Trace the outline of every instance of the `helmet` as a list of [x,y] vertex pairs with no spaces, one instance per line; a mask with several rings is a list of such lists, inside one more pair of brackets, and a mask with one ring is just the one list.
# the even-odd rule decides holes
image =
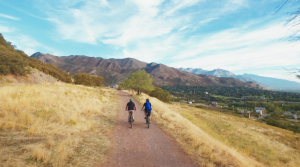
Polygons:
[[131,101],[133,101],[132,97],[130,100]]

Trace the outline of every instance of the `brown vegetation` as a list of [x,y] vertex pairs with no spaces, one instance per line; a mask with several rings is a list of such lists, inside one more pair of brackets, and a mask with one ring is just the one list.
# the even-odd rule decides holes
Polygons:
[[60,83],[55,85],[37,85],[15,86],[2,87],[0,93],[0,166],[90,166],[105,162],[105,154],[110,147],[110,143],[108,138],[107,133],[114,123],[116,113],[114,91],[109,89],[99,88],[93,88]]
[[78,73],[80,74],[75,74],[73,77],[75,85],[76,84],[78,84],[88,86],[102,86],[103,82],[103,77],[95,76],[91,76],[90,74],[84,73]]

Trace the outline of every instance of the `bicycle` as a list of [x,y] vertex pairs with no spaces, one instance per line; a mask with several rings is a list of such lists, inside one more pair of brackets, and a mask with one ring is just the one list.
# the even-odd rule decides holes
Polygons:
[[132,113],[134,112],[130,111],[129,114],[130,112],[130,127],[132,128],[133,121],[133,117]]
[[150,125],[149,116],[147,112],[146,117],[146,123],[148,128],[150,128]]

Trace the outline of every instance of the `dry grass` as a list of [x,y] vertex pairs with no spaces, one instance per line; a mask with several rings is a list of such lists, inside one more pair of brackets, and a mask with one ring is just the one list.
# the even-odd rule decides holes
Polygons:
[[253,157],[258,161],[267,166],[299,166],[300,162],[299,158],[300,152],[300,135],[287,130],[282,129],[270,126],[256,121],[225,114],[214,111],[210,111],[203,109],[199,109],[185,105],[180,105],[178,104],[173,106],[177,112],[210,135],[241,153],[246,156]]
[[[210,166],[299,166],[300,162],[299,158],[300,142],[300,135],[292,132],[263,124],[255,121],[224,114],[218,112],[206,110],[179,104],[167,104],[162,102],[155,98],[150,97],[150,100],[154,108],[153,114],[155,121],[163,127],[163,129],[174,137],[188,153],[198,156],[199,165]],[[148,96],[144,95],[136,96],[140,102],[144,102]]]
[[95,88],[65,84],[60,84],[51,85],[36,85],[12,86],[2,87],[0,93],[0,166],[91,166],[105,162],[105,157],[104,155],[109,148],[110,144],[107,134],[110,128],[113,126],[116,114],[116,102],[114,94],[114,90],[102,88]]

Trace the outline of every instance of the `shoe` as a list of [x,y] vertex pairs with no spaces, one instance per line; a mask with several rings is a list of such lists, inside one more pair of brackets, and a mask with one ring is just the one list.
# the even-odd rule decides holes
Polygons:
[[146,119],[146,118],[147,117],[143,118]]
[[131,122],[134,122],[134,118],[133,121]]

